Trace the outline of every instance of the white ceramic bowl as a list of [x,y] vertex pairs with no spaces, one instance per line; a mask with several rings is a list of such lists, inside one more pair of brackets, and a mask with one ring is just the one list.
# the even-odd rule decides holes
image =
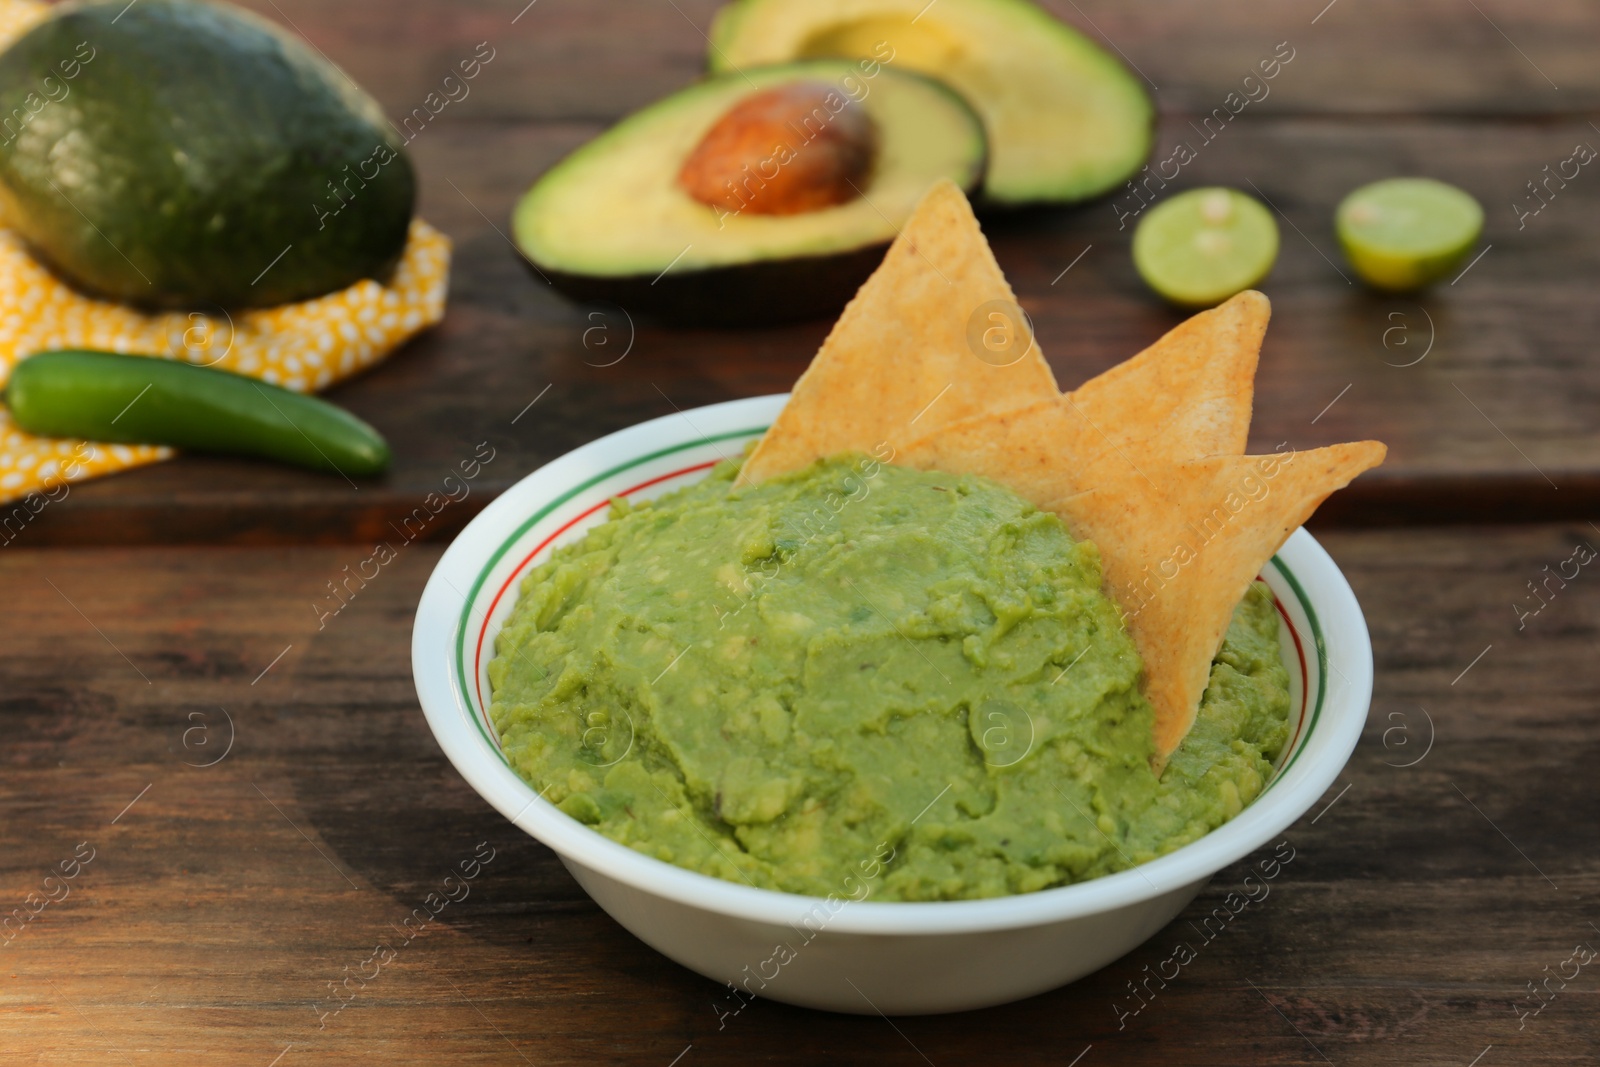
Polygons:
[[[521,480],[474,519],[445,552],[424,590],[413,631],[413,667],[421,704],[443,751],[470,784],[512,822],[551,848],[598,905],[645,943],[707,977],[777,1000],[842,1012],[929,1013],[970,1009],[1019,999],[1070,982],[1129,952],[1167,924],[1217,871],[1274,841],[1321,797],[1342,770],[1359,736],[1370,701],[1372,666],[1369,637],[1357,600],[1332,560],[1306,531],[1297,530],[1263,574],[1279,600],[1284,655],[1292,678],[1291,738],[1268,789],[1239,816],[1200,840],[1138,868],[1074,885],[997,899],[925,903],[876,903],[797,896],[719,880],[650,858],[598,834],[543,800],[507,766],[486,713],[493,639],[516,598],[516,581],[530,566],[603,519],[611,496],[643,498],[686,484],[763,432],[787,397],[776,395],[713,405],[659,418],[607,436],[559,458]],[[724,1007],[731,1012],[740,1002],[727,992]]]

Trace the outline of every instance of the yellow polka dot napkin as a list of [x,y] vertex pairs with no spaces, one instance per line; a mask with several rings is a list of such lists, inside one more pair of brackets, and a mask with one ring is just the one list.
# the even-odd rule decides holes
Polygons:
[[[0,384],[18,361],[37,352],[60,348],[82,348],[174,358],[255,377],[300,392],[316,391],[374,365],[414,335],[443,319],[450,255],[449,239],[420,220],[414,220],[403,259],[386,285],[370,280],[309,301],[247,311],[146,313],[124,305],[92,299],[72,289],[32,258],[14,233],[0,228]],[[0,502],[54,490],[64,481],[76,481],[154,462],[175,453],[159,446],[102,444],[36,437],[14,427],[7,412],[0,410]]]
[[[316,391],[374,365],[416,334],[440,321],[444,314],[450,259],[450,239],[420,220],[413,220],[402,260],[385,285],[371,279],[314,299],[260,310],[152,313],[88,297],[67,285],[32,257],[16,233],[0,227],[0,386],[18,361],[43,350],[83,348],[177,359],[247,375],[300,392]],[[18,430],[0,407],[0,503],[36,493],[54,499],[65,493],[65,484],[158,461],[174,454],[170,448],[37,437]],[[0,49],[48,11],[48,6],[26,0],[0,0]]]

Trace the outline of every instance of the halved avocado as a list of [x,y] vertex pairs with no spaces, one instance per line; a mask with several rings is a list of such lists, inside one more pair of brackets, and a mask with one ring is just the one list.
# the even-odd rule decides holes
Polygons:
[[1000,204],[1079,201],[1112,190],[1141,168],[1150,150],[1155,109],[1140,79],[1095,43],[1027,0],[746,0],[737,0],[718,11],[710,36],[709,67],[718,72],[821,56],[870,57],[895,70],[909,69],[935,75],[965,95],[984,120],[991,154],[983,191],[988,200]]
[[[981,120],[960,96],[931,79],[866,63],[830,59],[757,68],[704,80],[631,115],[557,164],[532,186],[513,211],[515,242],[533,266],[556,287],[579,301],[608,301],[667,321],[712,325],[771,323],[836,314],[876,266],[884,251],[929,186],[944,177],[971,191],[982,178],[986,147]],[[789,87],[818,93],[845,106],[864,110],[872,136],[866,167],[842,174],[843,200],[826,206],[741,208],[707,203],[691,194],[684,167],[742,105],[781,95]],[[829,125],[825,110],[816,119],[783,124],[783,137],[800,152]],[[761,170],[775,179],[786,156],[774,155]],[[745,171],[741,191],[764,184]]]

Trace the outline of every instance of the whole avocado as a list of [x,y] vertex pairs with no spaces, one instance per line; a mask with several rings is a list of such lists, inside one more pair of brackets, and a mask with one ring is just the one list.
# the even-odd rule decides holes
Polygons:
[[66,4],[0,54],[0,208],[36,253],[72,284],[95,295],[147,307],[261,307],[314,297],[391,271],[404,249],[415,196],[415,176],[399,139],[375,102],[336,68],[270,22],[231,6],[194,0],[113,1]]

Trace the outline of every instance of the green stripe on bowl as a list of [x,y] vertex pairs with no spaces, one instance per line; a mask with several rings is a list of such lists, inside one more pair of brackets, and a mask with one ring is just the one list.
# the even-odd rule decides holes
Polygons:
[[1313,705],[1309,694],[1303,694],[1303,703],[1312,704],[1312,712],[1301,742],[1263,790],[1262,795],[1284,777],[1308,746],[1320,717],[1327,687],[1328,661],[1325,639],[1318,616],[1298,579],[1287,565],[1276,556],[1269,560],[1289,585],[1305,614],[1310,626],[1312,641],[1315,647],[1318,666],[1317,691]]
[[456,652],[458,683],[470,709],[474,711],[473,722],[479,733],[505,764],[510,767],[499,747],[484,727],[479,715],[486,717],[487,711],[474,704],[465,669],[465,643],[471,611],[489,574],[513,545],[531,528],[573,497],[621,473],[654,460],[701,445],[764,433],[768,427],[764,426],[706,436],[655,451],[615,466],[572,487],[543,506],[507,536],[481,569],[466,597],[458,624],[458,638]]

